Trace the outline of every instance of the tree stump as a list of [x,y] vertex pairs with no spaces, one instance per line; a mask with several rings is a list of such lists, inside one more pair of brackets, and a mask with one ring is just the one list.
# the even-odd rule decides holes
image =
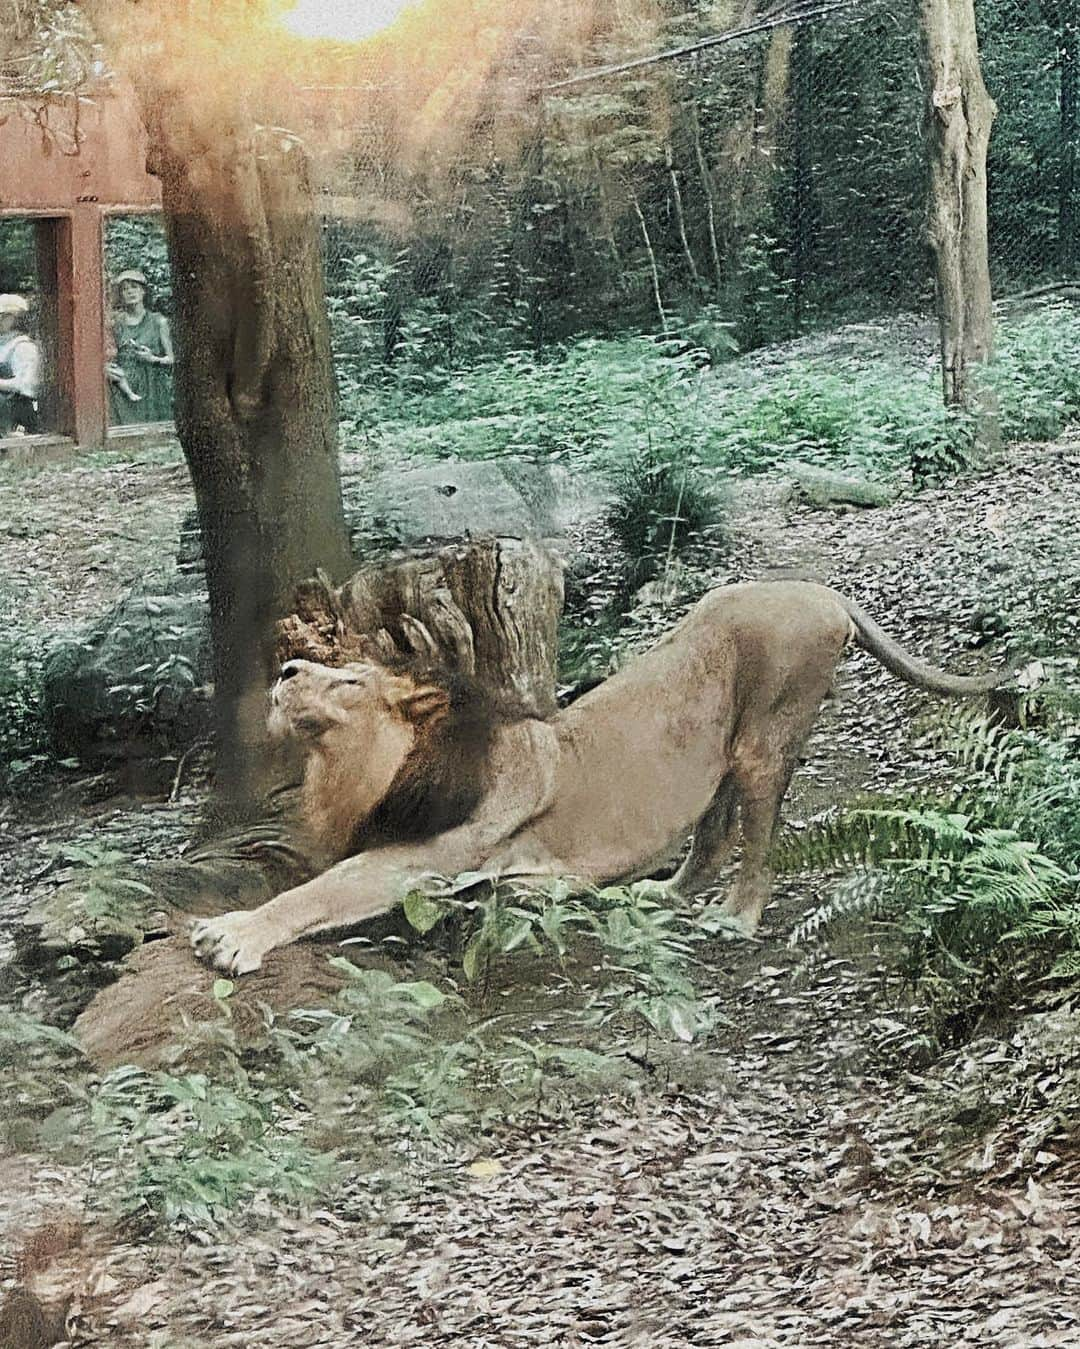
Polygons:
[[[485,539],[447,546],[430,555],[399,555],[383,566],[366,566],[338,589],[319,577],[299,587],[296,613],[279,626],[279,655],[302,656],[334,665],[359,656],[387,659],[411,655],[468,673],[494,695],[510,699],[534,717],[555,712],[557,630],[562,602],[562,564],[552,551],[531,541]],[[259,824],[205,842],[176,862],[94,870],[60,888],[26,915],[17,950],[24,963],[48,966],[69,955],[98,968],[93,983],[100,984],[101,959],[122,957],[152,937],[185,934],[190,918],[257,906],[276,894],[315,875],[328,864],[295,816],[297,764],[292,764],[292,782],[283,781]],[[195,960],[184,941],[155,942],[140,951],[118,985],[99,994],[78,1020],[79,1034],[96,1059],[115,1062],[124,1007],[160,1004],[170,1010],[146,1037],[125,1029],[121,1041],[142,1062],[153,1058],[167,1030],[205,1012],[213,974]],[[294,992],[325,987],[311,971],[313,955],[308,951],[270,962],[259,991],[269,1005],[288,1006]],[[310,973],[289,983],[290,963]],[[286,981],[276,995],[267,982]]]
[[489,540],[450,545],[431,555],[399,555],[384,565],[367,565],[336,591],[320,578],[305,583],[298,591],[296,615],[282,624],[278,650],[283,659],[299,654],[331,663],[355,653],[366,653],[378,659],[411,654],[432,659],[467,674],[496,696],[512,696],[531,716],[548,717],[556,710],[556,669],[559,619],[563,600],[562,567],[554,552],[534,540]]

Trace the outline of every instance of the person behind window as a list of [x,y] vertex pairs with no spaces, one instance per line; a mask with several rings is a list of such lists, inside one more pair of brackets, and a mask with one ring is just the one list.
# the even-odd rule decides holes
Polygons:
[[41,371],[41,355],[39,346],[25,331],[29,304],[23,296],[16,294],[0,294],[0,435],[14,434],[33,434],[39,431],[38,395]]
[[149,423],[172,420],[172,371],[174,356],[168,322],[164,315],[151,310],[146,306],[147,278],[143,272],[132,269],[121,272],[115,279],[114,286],[118,308],[112,320],[112,347],[106,369],[109,384],[112,424]]

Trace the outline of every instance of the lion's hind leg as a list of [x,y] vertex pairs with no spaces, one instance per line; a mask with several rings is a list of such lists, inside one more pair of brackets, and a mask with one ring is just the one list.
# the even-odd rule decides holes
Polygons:
[[737,830],[738,789],[734,774],[728,773],[721,782],[710,804],[695,826],[689,853],[669,883],[671,890],[678,895],[688,897],[705,889],[714,881],[733,848]]
[[740,784],[742,836],[742,854],[739,871],[730,893],[721,907],[721,912],[731,919],[732,935],[750,937],[754,935],[770,896],[773,878],[770,856],[779,820],[780,810],[796,761],[794,755],[779,762],[763,766],[760,770],[745,774]]

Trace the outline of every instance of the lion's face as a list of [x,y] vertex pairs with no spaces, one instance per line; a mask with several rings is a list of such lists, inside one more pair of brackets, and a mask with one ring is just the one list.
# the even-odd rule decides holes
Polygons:
[[354,663],[335,668],[300,659],[286,661],[270,694],[269,729],[273,735],[297,737],[309,751],[305,783],[311,826],[341,853],[356,826],[384,798],[417,741],[418,731],[446,714],[449,701],[446,690],[372,663]]
[[274,736],[292,736],[314,742],[332,733],[347,731],[350,740],[362,742],[370,740],[391,720],[410,725],[445,710],[446,694],[434,686],[418,683],[409,675],[398,675],[374,663],[351,663],[335,668],[295,658],[286,662],[270,693],[269,729]]

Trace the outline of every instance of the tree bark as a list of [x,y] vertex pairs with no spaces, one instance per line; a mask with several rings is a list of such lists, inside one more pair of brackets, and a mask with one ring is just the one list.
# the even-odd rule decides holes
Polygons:
[[683,251],[696,293],[700,293],[702,289],[701,277],[688,239],[682,194],[677,171],[675,166],[672,148],[669,144],[665,151],[665,159],[672,191],[672,197],[677,226]]
[[645,217],[636,194],[631,193],[630,200],[640,227],[649,264],[653,298],[658,314],[662,332],[668,333],[668,320],[663,300],[657,259]]
[[[973,0],[921,0],[922,55],[927,93],[926,124],[929,187],[928,238],[935,262],[942,357],[944,399],[947,405],[983,413],[969,379],[970,367],[986,361],[993,349],[993,316],[988,251],[987,206],[987,151],[996,108],[985,87],[980,66]],[[992,430],[983,425],[984,438]]]
[[690,114],[692,126],[695,156],[706,207],[706,221],[713,272],[715,296],[718,300],[723,292],[724,270],[721,258],[717,230],[717,216],[716,197],[712,171],[706,159],[702,142],[700,120],[695,99],[691,104]]
[[318,231],[306,158],[300,142],[275,125],[267,92],[241,63],[259,38],[258,9],[241,0],[220,0],[212,7],[195,0],[96,0],[91,9],[115,65],[132,77],[149,139],[148,168],[160,178],[174,289],[176,346],[175,400],[177,432],[192,475],[203,540],[210,605],[217,730],[217,810],[224,821],[256,817],[276,772],[265,734],[264,698],[273,670],[274,622],[289,611],[294,584],[318,568],[341,580],[349,571],[350,554],[339,485],[336,399]]
[[297,617],[282,625],[279,653],[283,657],[305,654],[333,662],[338,652],[356,643],[371,646],[374,657],[393,657],[412,652],[467,674],[497,698],[509,697],[529,715],[546,719],[556,711],[556,670],[559,619],[563,600],[562,564],[544,545],[529,541],[487,539],[452,545],[431,554],[398,557],[391,565],[371,564],[360,569],[345,585],[335,590],[320,579],[304,583],[297,595]]
[[797,28],[791,60],[792,104],[792,161],[793,167],[792,234],[794,330],[797,334],[802,332],[805,323],[806,287],[812,250],[815,218],[814,203],[814,33],[812,23]]

